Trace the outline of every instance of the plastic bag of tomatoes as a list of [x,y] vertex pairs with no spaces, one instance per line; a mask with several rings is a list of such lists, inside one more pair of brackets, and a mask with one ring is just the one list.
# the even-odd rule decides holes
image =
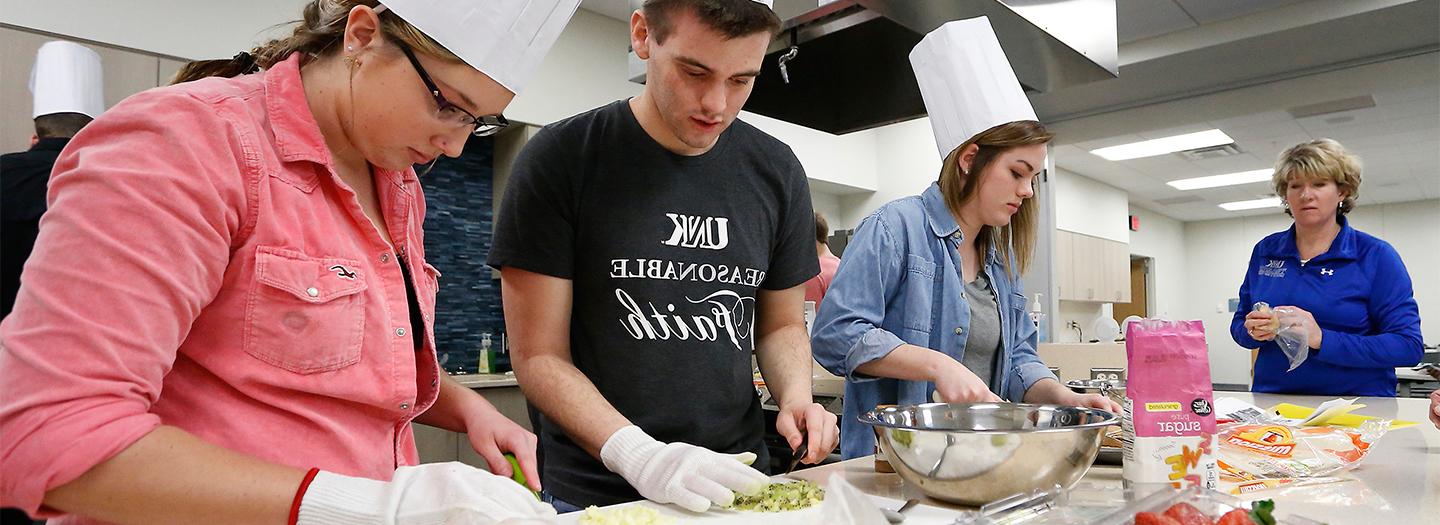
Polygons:
[[1097,522],[1097,525],[1317,525],[1321,523],[1278,508],[1269,499],[1248,503],[1227,494],[1192,486],[1181,490],[1168,489],[1157,492],[1139,500]]

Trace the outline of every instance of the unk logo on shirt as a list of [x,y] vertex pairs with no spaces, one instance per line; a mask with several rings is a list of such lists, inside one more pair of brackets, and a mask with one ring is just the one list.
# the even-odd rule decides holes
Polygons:
[[1284,260],[1275,260],[1271,259],[1264,266],[1260,267],[1258,271],[1259,275],[1263,276],[1280,278],[1285,275],[1286,269],[1284,266],[1285,262]]
[[728,229],[728,218],[716,217],[691,216],[673,213],[666,213],[666,217],[671,221],[674,227],[672,235],[661,244],[670,246],[716,250],[722,250],[727,247],[729,242]]
[[1333,276],[1335,272],[1333,269],[1325,268],[1321,268],[1320,273],[1323,276]]

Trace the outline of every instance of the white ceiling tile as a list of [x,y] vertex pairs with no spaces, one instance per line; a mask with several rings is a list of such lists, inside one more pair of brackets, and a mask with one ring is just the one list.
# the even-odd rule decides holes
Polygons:
[[1153,139],[1206,131],[1215,128],[1208,122],[1199,122],[1180,126],[1152,130],[1136,133],[1145,139]]
[[1249,153],[1243,153],[1239,155],[1200,160],[1192,162],[1208,174],[1222,174],[1266,168],[1270,166],[1270,162]]
[[1314,140],[1313,136],[1307,133],[1277,136],[1266,139],[1249,140],[1236,142],[1242,149],[1263,162],[1264,166],[1271,166],[1282,151],[1300,143]]
[[1124,44],[1193,27],[1198,24],[1175,3],[1169,0],[1118,0],[1116,4],[1118,43]]
[[1435,99],[1397,101],[1392,103],[1378,103],[1377,107],[1381,110],[1387,119],[1395,119],[1427,116],[1431,118],[1431,122],[1440,125],[1440,96]]
[[1294,135],[1308,133],[1294,119],[1289,118],[1285,120],[1241,126],[1228,126],[1219,128],[1240,143],[1250,140],[1262,140],[1274,137]]
[[1405,117],[1388,119],[1385,123],[1385,129],[1390,133],[1417,132],[1429,130],[1440,130],[1440,121],[1435,114],[1421,114]]
[[1282,109],[1275,109],[1277,110],[1265,111],[1210,121],[1217,128],[1228,131],[1230,127],[1244,127],[1286,121],[1293,121],[1291,115]]
[[1142,141],[1147,140],[1147,138],[1137,134],[1129,134],[1073,144],[1088,153],[1089,151],[1101,148]]
[[1167,172],[1195,169],[1183,158],[1174,154],[1162,155],[1121,161],[1119,162],[1131,168],[1148,174],[1163,175]]
[[1318,115],[1296,119],[1297,124],[1304,129],[1311,132],[1324,131],[1330,129],[1382,124],[1386,119],[1386,115],[1377,107],[1368,108]]
[[1423,103],[1434,105],[1440,105],[1440,85],[1423,83],[1390,83],[1376,87],[1371,95],[1376,99],[1378,105],[1408,102]]
[[1189,15],[1202,24],[1206,24],[1235,18],[1283,6],[1300,2],[1305,0],[1175,0]]

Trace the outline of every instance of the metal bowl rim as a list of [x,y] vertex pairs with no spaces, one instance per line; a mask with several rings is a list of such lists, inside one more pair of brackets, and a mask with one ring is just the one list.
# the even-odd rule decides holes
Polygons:
[[[1101,428],[1120,424],[1120,415],[1107,411],[1093,408],[1046,404],[1012,403],[927,403],[902,407],[890,407],[883,409],[869,411],[859,416],[859,421],[874,427],[920,431],[980,434],[1017,434],[1070,432],[1080,430]],[[919,427],[887,423],[879,418],[879,413],[883,411],[897,411],[906,408],[935,406],[949,404],[957,404],[975,407],[992,407],[1009,406],[1025,408],[1071,409],[1102,416],[1102,421],[1072,426],[1044,428],[1014,429],[947,429]]]

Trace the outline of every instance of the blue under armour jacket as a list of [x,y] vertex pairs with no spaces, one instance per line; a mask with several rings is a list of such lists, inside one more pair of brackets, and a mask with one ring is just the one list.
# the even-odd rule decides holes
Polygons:
[[[1304,263],[1300,262],[1293,225],[1289,230],[1269,235],[1255,246],[1239,294],[1240,305],[1232,319],[1231,336],[1242,348],[1260,348],[1254,371],[1252,391],[1335,396],[1396,396],[1396,368],[1417,365],[1423,354],[1420,319],[1409,275],[1397,251],[1389,243],[1354,229],[1342,217],[1341,230],[1327,252]],[[1288,373],[1289,361],[1274,341],[1260,342],[1248,336],[1243,321],[1257,300],[1273,306],[1296,306],[1311,313],[1323,332],[1321,348],[1312,350],[1306,362]]]

